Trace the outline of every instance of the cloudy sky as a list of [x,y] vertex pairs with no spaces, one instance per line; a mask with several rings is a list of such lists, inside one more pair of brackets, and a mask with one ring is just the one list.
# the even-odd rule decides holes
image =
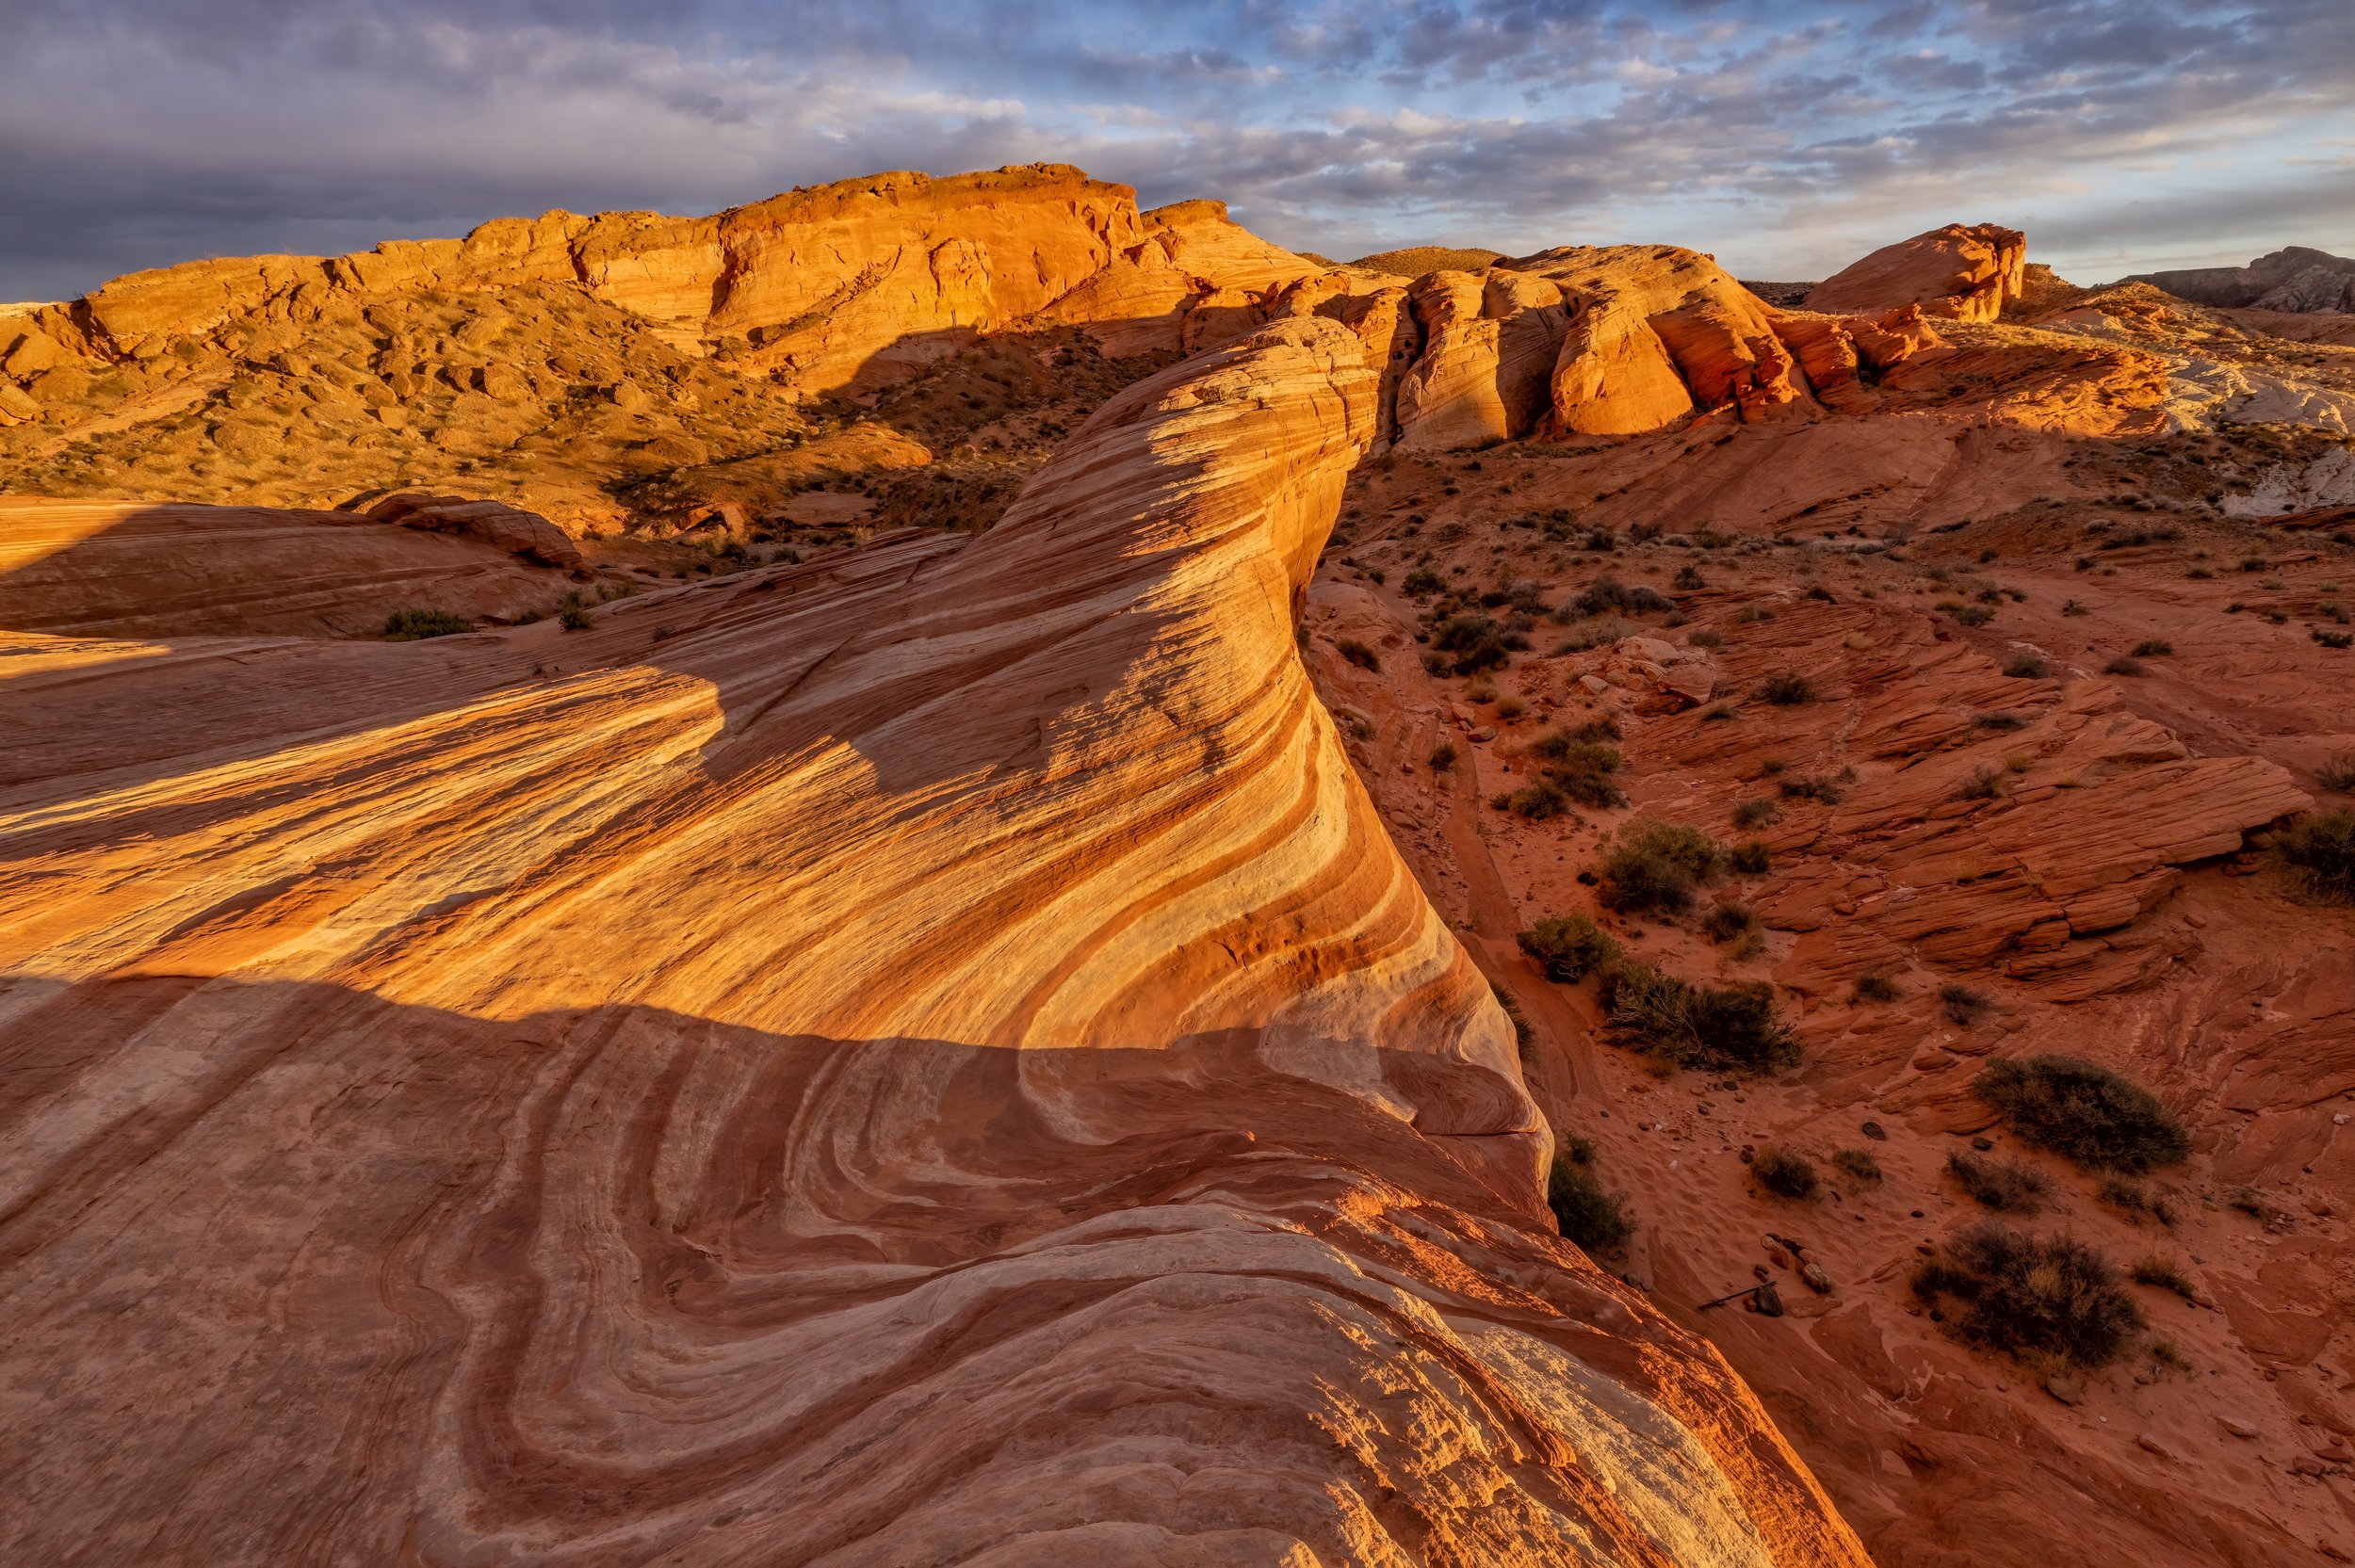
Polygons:
[[1213,195],[1271,238],[1345,258],[1400,243],[1479,243],[1516,252],[1563,243],[1672,240],[1710,251],[1744,277],[1816,279],[1876,245],[1946,220],[2005,222],[2029,231],[2032,254],[2083,283],[2161,267],[2233,262],[2293,242],[2355,254],[2355,0],[0,0],[0,299],[67,297],[119,272],[202,255],[339,251],[556,206],[705,212],[799,186],[901,167],[941,172],[1053,158],[1137,186],[1146,203]]

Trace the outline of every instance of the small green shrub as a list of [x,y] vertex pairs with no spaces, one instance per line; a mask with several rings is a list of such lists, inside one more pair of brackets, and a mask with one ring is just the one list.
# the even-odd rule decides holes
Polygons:
[[1915,1297],[1936,1309],[1951,1303],[1958,1309],[1948,1320],[1949,1331],[1969,1344],[2012,1355],[2054,1355],[2085,1367],[2100,1367],[2116,1359],[2145,1323],[2140,1311],[2121,1288],[2110,1265],[2097,1253],[2068,1237],[2035,1237],[1989,1220],[1950,1240],[1937,1256],[1917,1266],[1910,1281]]
[[2147,669],[2139,660],[2130,655],[2122,655],[2112,659],[2104,667],[2105,672],[2124,677],[2138,677],[2147,673]]
[[1883,1173],[1876,1159],[1870,1152],[1858,1149],[1843,1149],[1834,1153],[1830,1160],[1835,1168],[1853,1180],[1862,1183],[1880,1183],[1883,1179]]
[[1457,749],[1451,741],[1441,740],[1435,745],[1426,759],[1429,767],[1436,771],[1444,771],[1454,768],[1459,755]]
[[1775,822],[1780,818],[1780,808],[1773,799],[1759,798],[1739,802],[1732,811],[1730,818],[1735,828],[1751,829]]
[[1632,1236],[1636,1223],[1626,1212],[1626,1196],[1608,1191],[1587,1162],[1556,1157],[1549,1173],[1547,1198],[1564,1237],[1589,1254],[1618,1253]]
[[1826,804],[1839,804],[1845,793],[1834,780],[1819,776],[1783,777],[1778,784],[1778,793],[1784,799],[1811,800]]
[[389,640],[415,640],[471,632],[476,628],[471,621],[453,613],[436,609],[410,608],[395,612],[387,618],[382,636]]
[[2273,837],[2272,849],[2288,865],[2306,891],[2316,897],[2338,902],[2355,902],[2355,809],[2345,808],[2307,816]]
[[2163,639],[2146,639],[2136,645],[2131,654],[2136,657],[2149,657],[2173,655],[2174,650],[2170,640]]
[[1950,1156],[1945,1167],[1971,1198],[1986,1207],[2021,1214],[2038,1213],[2048,1186],[2042,1176],[2032,1169],[2014,1162],[1996,1160],[1959,1151]]
[[1512,791],[1504,797],[1506,810],[1527,820],[1545,820],[1565,815],[1570,810],[1571,802],[1568,796],[1551,782],[1541,780]]
[[1381,663],[1379,654],[1368,644],[1354,639],[1340,639],[1337,644],[1337,649],[1344,659],[1351,664],[1369,671],[1380,671]]
[[1426,569],[1419,569],[1409,574],[1402,582],[1402,590],[1410,597],[1421,598],[1442,592],[1446,587],[1445,581],[1437,574]]
[[1816,699],[1811,682],[1806,677],[1794,671],[1778,671],[1767,676],[1759,687],[1759,694],[1763,701],[1776,705],[1797,705],[1811,703]]
[[1640,1049],[1656,1060],[1671,1066],[1762,1072],[1797,1062],[1799,1043],[1777,1013],[1772,986],[1757,981],[1717,986],[1689,982],[1642,962],[1622,957],[1599,970],[1608,1032],[1614,1043]]
[[1549,979],[1571,983],[1621,959],[1621,945],[1601,929],[1592,918],[1584,914],[1547,917],[1519,931],[1516,937],[1521,950],[1540,964]]
[[2326,792],[2355,796],[2355,753],[2339,753],[2328,759],[2315,769],[2316,784]]
[[1751,1161],[1750,1172],[1764,1189],[1785,1199],[1803,1200],[1814,1195],[1819,1184],[1819,1176],[1813,1164],[1804,1156],[1779,1145],[1770,1144],[1758,1149]]
[[593,619],[585,607],[577,605],[565,607],[558,618],[563,630],[574,631],[588,629],[593,623]]
[[1973,1079],[1973,1092],[1998,1111],[2020,1137],[2086,1168],[2138,1173],[2183,1161],[2189,1154],[2189,1141],[2179,1121],[2148,1091],[2116,1073],[2068,1056],[2045,1055],[2024,1061],[1996,1060]]
[[2005,664],[2003,673],[2008,677],[2019,679],[2044,679],[2050,675],[2049,666],[2043,659],[2032,654],[2015,654]]
[[1771,871],[1772,856],[1768,845],[1752,839],[1735,847],[1729,853],[1729,863],[1733,872],[1747,876],[1762,875]]
[[1680,913],[1690,906],[1696,888],[1717,875],[1726,861],[1724,846],[1696,828],[1644,818],[1623,830],[1618,844],[1605,859],[1600,872],[1600,896],[1604,906],[1615,911],[1639,913]]

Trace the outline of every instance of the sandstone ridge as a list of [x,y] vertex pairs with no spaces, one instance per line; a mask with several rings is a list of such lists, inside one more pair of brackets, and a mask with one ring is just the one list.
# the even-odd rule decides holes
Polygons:
[[1722,1361],[1558,1238],[1536,1190],[1548,1145],[1490,988],[1393,849],[1295,651],[1293,621],[1349,471],[1374,438],[1381,376],[1352,331],[1287,320],[1143,382],[1104,406],[982,540],[913,531],[847,558],[637,595],[569,634],[547,623],[420,644],[11,639],[12,777],[0,796],[0,1050],[8,1053],[9,1386],[40,1389],[42,1441],[18,1411],[7,1556],[54,1560],[96,1538],[122,1558],[854,1563],[1553,1561],[1863,1567],[1861,1547]]

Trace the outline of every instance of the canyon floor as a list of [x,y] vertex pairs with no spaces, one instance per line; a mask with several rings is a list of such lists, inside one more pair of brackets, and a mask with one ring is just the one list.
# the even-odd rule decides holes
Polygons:
[[[1139,214],[1129,191],[1048,166],[944,180],[880,175],[701,219],[557,214],[353,256],[191,264],[0,321],[0,659],[15,738],[0,764],[0,1069],[7,1184],[10,1551],[42,1560],[1986,1564],[2314,1565],[2355,1558],[2355,912],[2285,856],[2286,834],[2355,806],[2355,341],[2345,317],[2065,284],[1998,228],[1934,230],[1817,284],[1743,284],[1676,247],[1393,252],[1344,267],[1266,245],[1206,202]],[[1988,1220],[2098,1253],[2136,1321],[2104,1356],[1974,1344],[1921,1274]],[[1598,977],[1553,980],[1523,933],[1582,915],[1650,973],[1768,998],[1796,1059],[1697,1067],[1641,1049]],[[2038,1147],[1977,1088],[1991,1064],[2076,1057],[2155,1094],[2188,1153],[2120,1172]],[[1598,872],[1656,821],[1722,845],[1681,907],[1618,902]],[[1582,1253],[1546,1199],[1565,1168],[1617,1198],[1632,1230]]]

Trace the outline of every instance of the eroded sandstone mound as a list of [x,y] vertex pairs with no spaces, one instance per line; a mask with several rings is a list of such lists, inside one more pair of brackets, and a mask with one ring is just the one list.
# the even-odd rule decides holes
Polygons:
[[2020,232],[1992,224],[1950,224],[1874,251],[1814,287],[1806,299],[1809,310],[1831,313],[1872,313],[1916,304],[1931,316],[1970,321],[1993,321],[2000,316],[2006,304],[2022,294],[2024,283],[2025,239]]
[[1349,469],[1375,434],[1378,375],[1351,331],[1316,319],[1285,323],[1144,383],[1107,405],[982,541],[915,532],[844,558],[636,596],[589,619],[417,644],[11,638],[9,779],[0,798],[8,1337],[8,1557],[567,1562],[1583,1562],[1862,1565],[1862,1551],[1724,1363],[1556,1237],[1535,1186],[1548,1143],[1488,986],[1394,852],[1294,652],[1293,619]]

